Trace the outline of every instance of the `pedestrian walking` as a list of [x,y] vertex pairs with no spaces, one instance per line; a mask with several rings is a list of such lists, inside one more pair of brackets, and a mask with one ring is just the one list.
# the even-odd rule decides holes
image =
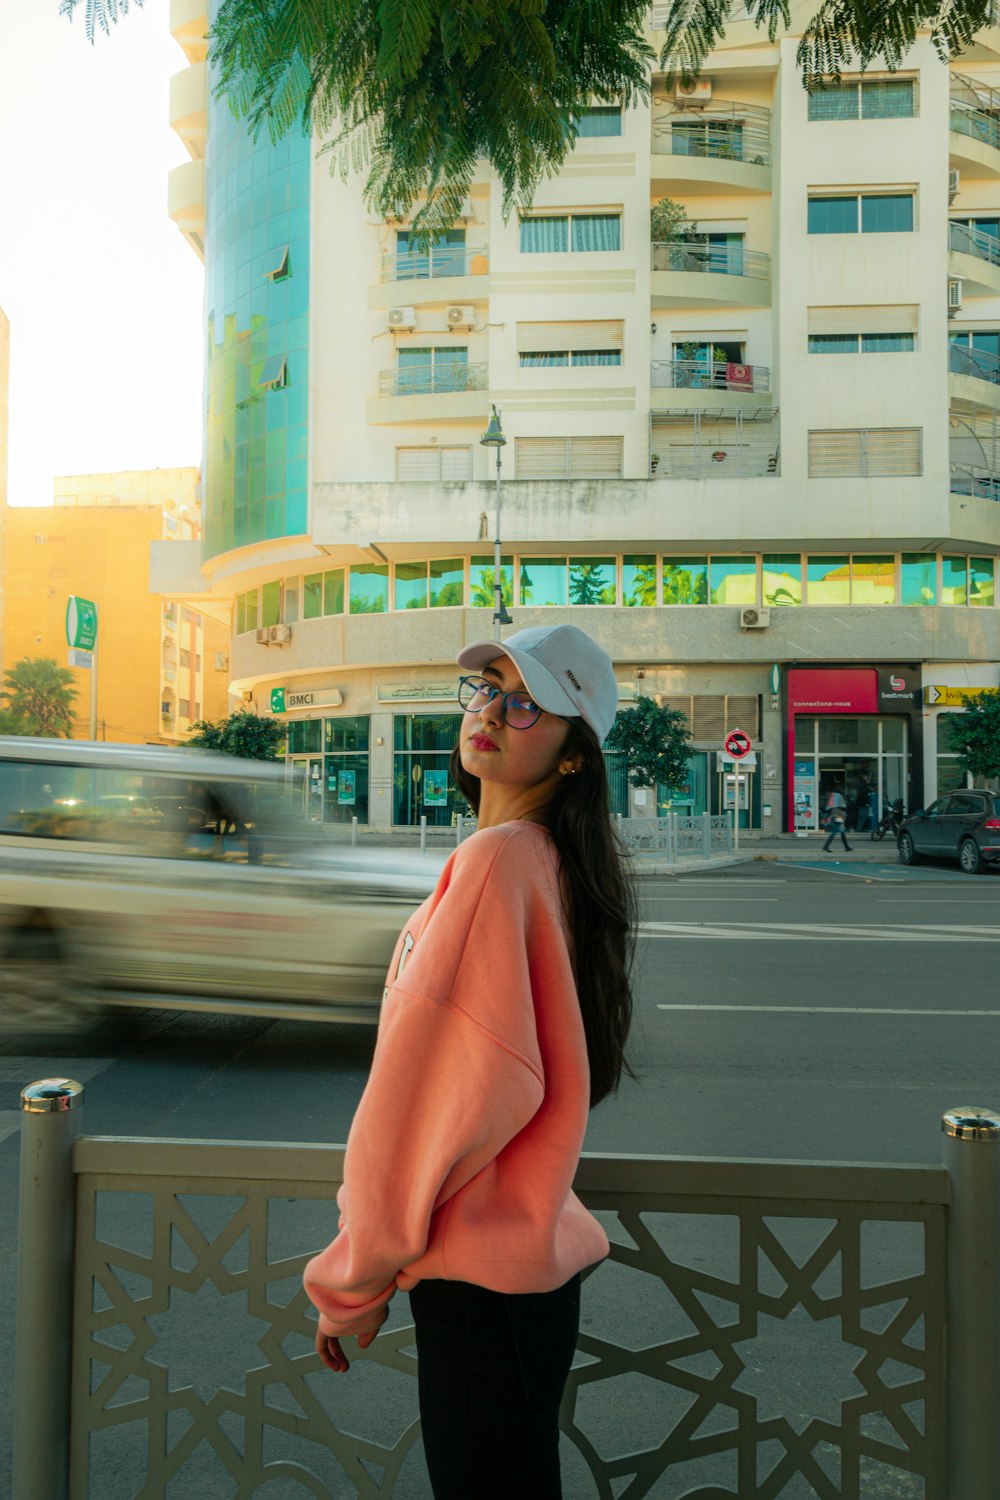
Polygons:
[[828,795],[826,807],[827,839],[823,847],[823,852],[829,852],[835,838],[839,835],[842,841],[844,849],[849,852],[851,847],[847,842],[845,830],[846,814],[846,801],[842,789],[836,785]]
[[601,745],[614,720],[618,693],[610,658],[575,625],[529,628],[461,651],[458,699],[465,712],[450,778],[478,814],[478,831],[451,854],[434,892],[401,933],[390,968],[372,1069],[349,1134],[339,1206],[340,1234],[305,1268],[305,1288],[320,1312],[316,1349],[330,1371],[347,1372],[346,1335],[366,1348],[378,1334],[396,1288],[409,1292],[417,1345],[419,1406],[434,1500],[559,1500],[558,1413],[579,1327],[580,1273],[609,1252],[604,1229],[571,1192],[590,1108],[619,1085],[632,1006],[630,978],[635,913],[633,888],[613,828]]

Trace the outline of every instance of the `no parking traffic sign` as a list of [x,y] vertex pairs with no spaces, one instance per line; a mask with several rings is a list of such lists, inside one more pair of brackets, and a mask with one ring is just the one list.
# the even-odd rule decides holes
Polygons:
[[741,760],[749,755],[752,749],[752,741],[747,733],[739,729],[734,729],[725,738],[724,747],[727,754],[734,760]]

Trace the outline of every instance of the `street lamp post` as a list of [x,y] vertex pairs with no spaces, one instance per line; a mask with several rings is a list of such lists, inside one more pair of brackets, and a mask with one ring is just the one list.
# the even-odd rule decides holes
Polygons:
[[503,604],[501,574],[501,546],[500,523],[501,491],[501,450],[506,444],[496,406],[492,404],[492,414],[486,431],[480,439],[480,445],[496,450],[495,508],[496,514],[495,526],[494,611],[494,640],[500,641],[500,625],[513,623]]

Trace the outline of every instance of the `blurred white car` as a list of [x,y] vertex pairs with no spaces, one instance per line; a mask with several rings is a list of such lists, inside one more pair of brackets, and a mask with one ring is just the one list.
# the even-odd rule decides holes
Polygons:
[[395,939],[407,918],[433,888],[446,856],[404,850],[351,848],[302,818],[286,788],[284,767],[194,751],[0,737],[0,1026],[71,1025],[104,1006],[134,1006],[374,1023]]

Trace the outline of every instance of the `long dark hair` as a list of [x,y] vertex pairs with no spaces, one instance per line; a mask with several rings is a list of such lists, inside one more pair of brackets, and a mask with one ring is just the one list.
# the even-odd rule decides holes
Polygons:
[[[624,1052],[633,1012],[631,976],[635,945],[636,899],[632,874],[612,823],[605,761],[598,740],[584,720],[571,717],[561,757],[580,756],[580,769],[576,774],[561,776],[545,815],[560,860],[562,888],[572,940],[574,974],[583,1019],[590,1070],[592,1107],[618,1088],[622,1073],[635,1077]],[[450,777],[477,813],[480,799],[480,780],[464,770],[457,745],[450,756]]]

